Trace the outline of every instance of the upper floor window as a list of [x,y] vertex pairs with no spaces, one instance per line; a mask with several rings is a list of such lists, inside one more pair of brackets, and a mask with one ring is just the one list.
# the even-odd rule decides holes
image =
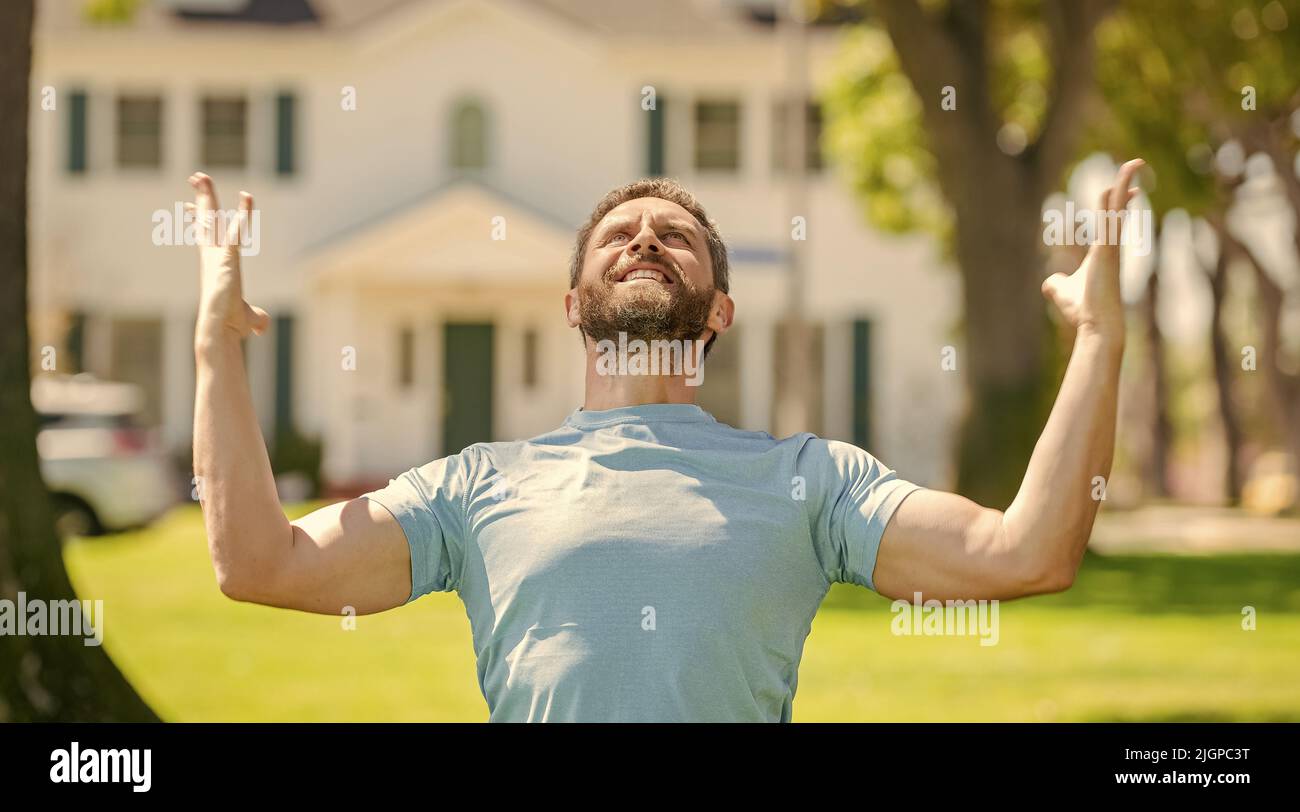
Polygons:
[[716,170],[737,171],[740,166],[741,136],[741,108],[738,101],[700,101],[695,104],[694,118],[695,122],[695,168],[702,170]]
[[468,170],[485,169],[488,164],[488,125],[487,116],[481,104],[473,100],[466,100],[457,103],[452,110],[450,122],[450,165],[452,169]]
[[127,168],[156,168],[162,165],[162,100],[159,96],[123,95],[117,98],[117,166]]
[[[804,144],[805,168],[810,171],[822,170],[824,163],[821,142],[823,124],[821,107],[816,101],[810,101],[806,104],[804,119]],[[773,168],[779,171],[783,170],[788,166],[787,145],[787,134],[790,130],[790,106],[788,102],[776,102],[773,111]]]
[[276,124],[275,145],[275,165],[277,174],[284,176],[293,175],[297,170],[297,96],[291,92],[285,91],[277,94],[275,98],[275,120]]
[[241,97],[207,97],[202,100],[202,161],[205,166],[243,168],[247,163],[247,99]]
[[68,113],[67,124],[67,171],[71,174],[85,174],[87,167],[87,118],[88,96],[84,90],[77,89],[69,92],[67,109]]

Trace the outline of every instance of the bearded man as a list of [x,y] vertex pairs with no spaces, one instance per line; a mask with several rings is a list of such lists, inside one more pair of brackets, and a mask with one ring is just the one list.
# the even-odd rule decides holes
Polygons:
[[[953,600],[1009,599],[1067,589],[1076,575],[1095,519],[1094,478],[1110,475],[1124,329],[1117,241],[1094,244],[1076,272],[1045,279],[1043,291],[1077,333],[1062,387],[1014,501],[1005,512],[909,482],[861,448],[803,433],[782,439],[724,425],[693,403],[697,390],[681,369],[609,371],[599,348],[618,341],[704,342],[703,355],[733,324],[726,245],[698,201],[673,180],[651,178],[607,193],[578,233],[563,314],[586,348],[585,400],[555,431],[523,441],[479,443],[396,476],[387,487],[289,521],[283,514],[246,381],[240,340],[267,328],[268,316],[242,299],[236,221],[225,235],[201,227],[201,303],[196,335],[197,385],[194,445],[210,552],[221,590],[232,599],[337,616],[346,605],[364,615],[400,606],[433,591],[457,591],[470,618],[480,686],[493,721],[790,721],[803,647],[816,611],[834,582],[855,583],[890,598]],[[1123,212],[1136,190],[1128,186],[1141,161],[1128,162],[1100,203],[1101,212]],[[212,181],[192,175],[199,224],[218,208]],[[253,198],[242,193],[240,210],[250,218]]]

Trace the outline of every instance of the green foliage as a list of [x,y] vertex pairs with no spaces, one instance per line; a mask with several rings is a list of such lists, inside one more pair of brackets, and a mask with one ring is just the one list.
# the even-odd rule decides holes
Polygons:
[[889,37],[875,26],[863,25],[848,31],[835,65],[835,79],[823,99],[826,119],[825,143],[829,153],[846,172],[851,185],[864,204],[868,218],[878,228],[896,233],[923,230],[946,238],[951,228],[951,215],[935,184],[935,159],[927,145],[921,122],[920,102],[906,77],[901,72]]
[[82,10],[83,16],[88,22],[107,25],[128,23],[133,19],[140,6],[140,0],[85,0]]
[[995,108],[1004,124],[1020,127],[1029,142],[1035,140],[1040,132],[1048,105],[1052,65],[1047,49],[1047,32],[1037,17],[1036,4],[1027,9],[1020,2],[1015,8],[995,17],[990,47],[993,81],[990,88]]
[[[1182,207],[1195,217],[1223,205],[1213,174],[1213,155],[1221,145],[1263,122],[1281,119],[1297,107],[1297,69],[1300,65],[1300,0],[1130,0],[1098,29],[1097,81],[1109,113],[1094,123],[1089,135],[1091,145],[1118,154],[1141,154],[1155,175],[1145,184],[1157,215]],[[1256,110],[1243,110],[1243,88],[1254,87]]]
[[[847,30],[833,70],[833,79],[823,99],[826,112],[826,147],[863,203],[870,222],[878,228],[897,233],[919,230],[935,235],[950,248],[954,214],[936,185],[936,160],[922,121],[920,101],[900,67],[892,42],[879,23],[869,21]],[[990,14],[988,81],[990,102],[995,121],[1027,146],[1032,145],[1040,134],[1051,99],[1050,86],[1054,69],[1047,30],[1041,19],[1041,4],[1032,0],[994,0]],[[965,88],[985,77],[953,76],[958,105],[969,103],[963,95]],[[933,14],[948,4],[937,2],[923,3]],[[859,5],[871,6],[866,0],[858,0]],[[976,174],[981,167],[969,167]]]

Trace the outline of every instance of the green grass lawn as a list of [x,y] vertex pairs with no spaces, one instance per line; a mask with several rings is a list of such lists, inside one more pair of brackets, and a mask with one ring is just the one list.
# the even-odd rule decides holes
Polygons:
[[[795,721],[901,721],[1300,720],[1300,555],[1255,554],[1224,556],[1089,556],[1073,589],[1063,594],[1006,603],[1000,607],[1000,642],[983,648],[976,637],[893,636],[889,602],[865,589],[836,585],[816,618],[805,650],[794,708]],[[488,714],[477,684],[467,617],[455,594],[434,594],[391,612],[356,618],[356,630],[344,631],[342,619],[234,603],[219,593],[207,555],[201,516],[196,507],[183,507],[144,532],[68,542],[64,558],[81,597],[104,600],[107,650],[161,717],[174,721],[483,721]],[[1257,630],[1242,630],[1241,611],[1248,604],[1257,610]]]

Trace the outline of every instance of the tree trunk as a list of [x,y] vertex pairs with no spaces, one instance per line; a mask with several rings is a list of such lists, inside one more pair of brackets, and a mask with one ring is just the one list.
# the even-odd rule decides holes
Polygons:
[[1227,453],[1225,489],[1229,503],[1235,505],[1240,502],[1242,490],[1242,473],[1240,469],[1240,450],[1244,439],[1237,408],[1232,396],[1232,383],[1237,356],[1229,351],[1224,322],[1224,307],[1227,293],[1228,271],[1233,253],[1231,239],[1222,223],[1216,221],[1211,223],[1217,232],[1220,250],[1213,270],[1206,269],[1212,293],[1212,318],[1210,334],[1211,351],[1220,413]]
[[[1055,188],[1069,158],[1092,81],[1094,28],[1111,6],[1110,0],[1054,0],[1043,4],[1043,20],[1049,36],[1052,72],[1050,101],[1036,140],[1012,156],[996,145],[1003,121],[993,95],[995,60],[990,49],[990,34],[996,27],[994,6],[983,2],[920,3],[916,0],[883,0],[873,5],[892,39],[901,68],[921,101],[923,126],[936,163],[939,185],[955,213],[957,259],[962,272],[969,403],[959,442],[957,491],[982,505],[1005,509],[1015,497],[1050,409],[1060,372],[1059,353],[1040,288],[1044,276],[1041,204],[1047,192]],[[955,109],[943,110],[939,100],[948,86],[960,93]]]
[[[1270,398],[1277,421],[1282,427],[1283,435],[1291,460],[1291,474],[1300,479],[1300,376],[1286,369],[1283,354],[1285,349],[1282,334],[1283,309],[1285,292],[1269,275],[1253,251],[1247,246],[1229,235],[1229,244],[1247,260],[1253,269],[1257,288],[1256,302],[1263,328],[1264,346],[1259,348],[1257,364],[1266,376]],[[1288,506],[1293,509],[1300,505],[1300,495]]]
[[[30,398],[30,358],[27,319],[27,166],[33,0],[16,0],[5,7],[5,23],[0,29],[0,157],[0,322],[0,484],[0,598],[18,603],[18,593],[25,593],[26,600],[59,601],[76,599],[63,564],[49,496],[40,473],[36,444],[37,420]],[[156,721],[156,717],[123,677],[101,646],[87,646],[85,637],[73,634],[24,636],[0,633],[0,721]]]
[[[1142,305],[1142,315],[1145,326],[1145,347],[1149,373],[1151,442],[1144,468],[1144,478],[1148,492],[1160,498],[1169,498],[1168,462],[1172,439],[1172,430],[1169,419],[1169,404],[1166,367],[1164,355],[1163,338],[1158,321],[1159,253],[1153,257],[1152,273],[1148,281],[1147,294]],[[1159,235],[1153,235],[1153,245],[1159,245]]]
[[[1037,439],[1050,411],[1056,375],[1056,343],[1041,292],[1043,261],[1039,200],[1025,191],[1033,186],[1020,174],[1021,165],[1001,156],[1000,169],[986,164],[984,182],[970,200],[958,203],[957,256],[962,269],[969,404],[960,432],[957,491],[982,505],[1005,509],[1018,491]],[[947,189],[960,188],[958,183],[947,183]]]

